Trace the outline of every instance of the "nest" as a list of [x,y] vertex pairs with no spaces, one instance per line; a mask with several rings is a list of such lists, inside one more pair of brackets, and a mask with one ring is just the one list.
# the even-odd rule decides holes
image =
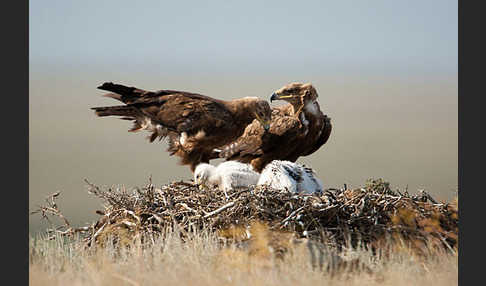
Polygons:
[[323,193],[308,195],[291,193],[285,190],[278,190],[263,186],[230,190],[227,197],[218,189],[200,190],[191,182],[174,182],[159,188],[154,186],[151,181],[144,187],[131,190],[109,188],[104,190],[87,181],[89,192],[103,201],[106,209],[95,212],[101,215],[100,219],[89,226],[78,228],[72,227],[56,206],[55,200],[59,192],[47,198],[48,205],[39,207],[34,213],[39,213],[46,218],[50,215],[56,215],[62,218],[64,225],[50,231],[68,236],[80,232],[88,245],[105,243],[108,237],[115,239],[118,244],[137,238],[148,239],[174,231],[178,231],[182,238],[189,238],[193,232],[207,231],[215,232],[224,240],[244,240],[250,237],[248,230],[252,223],[257,222],[263,223],[271,230],[281,232],[290,233],[297,238],[332,241],[338,248],[349,243],[375,247],[382,240],[392,238],[408,241],[428,243],[432,241],[441,247],[453,250],[458,246],[458,215],[457,200],[450,203],[439,203],[424,191],[412,196],[407,192],[392,191],[386,181],[380,180],[367,180],[365,187],[354,189],[326,189]]

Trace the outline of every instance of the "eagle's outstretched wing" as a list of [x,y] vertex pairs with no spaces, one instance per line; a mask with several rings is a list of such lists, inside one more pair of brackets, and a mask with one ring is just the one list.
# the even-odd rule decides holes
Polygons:
[[146,130],[152,133],[149,137],[150,142],[167,137],[170,155],[178,155],[181,159],[181,164],[190,164],[192,172],[200,162],[207,162],[211,159],[219,157],[213,153],[213,149],[226,144],[238,138],[243,132],[246,126],[256,118],[258,123],[268,128],[272,111],[267,101],[254,97],[248,97],[227,101],[220,100],[194,93],[172,90],[147,91],[134,87],[128,87],[123,85],[111,83],[105,83],[97,88],[111,92],[104,96],[121,101],[125,105],[92,108],[98,116],[118,116],[122,119],[135,121],[130,131]]
[[[136,131],[143,128],[144,120],[150,119],[154,122],[171,131],[180,132],[186,132],[188,136],[193,134],[202,129],[206,129],[205,132],[212,132],[208,129],[219,128],[224,125],[232,129],[233,119],[230,113],[221,101],[202,95],[183,91],[167,90],[161,90],[154,92],[142,90],[134,87],[127,87],[122,85],[110,83],[106,83],[99,87],[99,89],[115,92],[115,94],[111,93],[104,96],[117,99],[126,104],[122,106],[98,107],[93,108],[98,116],[121,116],[128,120],[135,120],[135,128],[131,131]],[[136,117],[144,117],[143,121]]]

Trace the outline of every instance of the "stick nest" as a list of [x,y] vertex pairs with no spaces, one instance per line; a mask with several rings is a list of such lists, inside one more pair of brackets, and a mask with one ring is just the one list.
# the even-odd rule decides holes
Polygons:
[[104,201],[104,210],[95,211],[101,215],[100,219],[89,226],[77,228],[72,227],[60,211],[55,201],[60,193],[53,194],[46,199],[47,206],[40,206],[34,213],[38,213],[47,219],[53,215],[61,218],[64,225],[50,230],[50,234],[57,233],[71,237],[74,233],[81,233],[88,245],[106,243],[108,238],[119,244],[137,238],[150,239],[171,231],[178,231],[183,238],[188,238],[193,232],[204,231],[216,232],[223,240],[245,240],[251,236],[248,230],[253,221],[263,223],[271,230],[281,232],[290,233],[295,237],[331,241],[339,248],[349,242],[353,244],[360,243],[374,247],[384,240],[390,238],[413,243],[421,242],[429,244],[432,240],[437,246],[452,250],[458,247],[458,214],[457,199],[449,203],[439,203],[423,190],[416,195],[411,195],[407,192],[391,191],[388,181],[369,179],[364,187],[355,189],[328,189],[320,194],[307,195],[291,193],[285,190],[278,190],[267,187],[252,187],[232,190],[228,192],[229,199],[218,189],[200,191],[192,182],[174,182],[159,188],[153,185],[151,181],[144,187],[128,191],[123,188],[108,188],[104,190],[86,180],[89,192]]

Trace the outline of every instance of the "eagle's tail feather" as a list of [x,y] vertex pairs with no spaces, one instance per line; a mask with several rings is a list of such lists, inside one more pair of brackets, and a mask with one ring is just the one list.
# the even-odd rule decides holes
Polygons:
[[128,96],[134,95],[138,89],[134,87],[130,87],[119,84],[115,84],[111,82],[105,82],[100,86],[96,87],[99,89],[116,93],[121,95]]
[[138,98],[148,93],[147,91],[134,87],[130,87],[119,84],[115,84],[111,82],[106,82],[96,88],[110,92],[112,92],[104,95],[103,96],[112,98],[121,101],[125,103],[129,103],[133,100]]
[[101,117],[108,116],[123,116],[123,118],[121,119],[129,120],[133,119],[137,112],[136,111],[133,107],[127,106],[111,106],[107,107],[95,107],[90,109],[95,110],[96,115]]
[[112,93],[106,93],[108,94],[104,94],[103,97],[106,97],[115,99],[123,102],[122,97],[120,94]]

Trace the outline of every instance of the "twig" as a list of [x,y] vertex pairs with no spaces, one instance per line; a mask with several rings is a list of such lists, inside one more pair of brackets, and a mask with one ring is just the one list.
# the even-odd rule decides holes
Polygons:
[[204,220],[205,219],[218,214],[226,209],[231,207],[235,205],[235,201],[233,201],[225,205],[214,211],[210,212],[203,216]]
[[299,208],[294,211],[286,218],[279,224],[282,225],[289,220],[299,212],[303,209],[304,209],[305,206],[303,206]]

